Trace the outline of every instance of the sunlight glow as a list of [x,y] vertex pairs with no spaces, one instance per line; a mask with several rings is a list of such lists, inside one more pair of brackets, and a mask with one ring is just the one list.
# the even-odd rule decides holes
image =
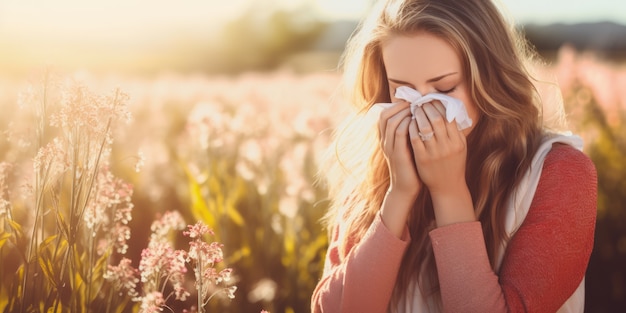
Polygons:
[[342,19],[358,19],[364,16],[373,1],[361,0],[347,0],[343,1],[333,0],[315,0],[316,7],[322,15],[331,20]]

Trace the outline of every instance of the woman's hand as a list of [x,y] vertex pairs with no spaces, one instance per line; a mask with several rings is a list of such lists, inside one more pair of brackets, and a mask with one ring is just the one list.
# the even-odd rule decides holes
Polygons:
[[409,131],[411,143],[415,156],[414,161],[422,181],[427,185],[431,193],[443,192],[453,184],[465,184],[465,170],[467,150],[465,136],[457,129],[456,120],[448,123],[445,118],[445,109],[439,101],[433,101],[415,109],[415,119],[409,126]]
[[409,139],[409,127],[411,123],[411,114],[408,102],[402,101],[403,102],[394,103],[389,107],[384,109],[380,114],[378,126],[379,126],[379,132],[380,144],[388,166],[390,178],[390,184],[389,191],[404,195],[408,198],[416,198],[421,188],[421,182],[418,176]]
[[410,211],[422,187],[422,183],[418,176],[409,139],[409,129],[412,119],[408,103],[403,101],[392,105],[381,112],[379,119],[379,131],[380,145],[388,166],[390,178],[390,186],[381,208],[381,216],[384,224],[397,238],[402,238]]
[[455,121],[447,122],[445,118],[445,109],[439,101],[433,101],[415,109],[414,119],[409,126],[409,135],[414,154],[414,161],[420,178],[428,188],[432,198],[437,224],[441,226],[459,222],[476,220],[470,194],[465,178],[467,148],[465,135],[458,129]]

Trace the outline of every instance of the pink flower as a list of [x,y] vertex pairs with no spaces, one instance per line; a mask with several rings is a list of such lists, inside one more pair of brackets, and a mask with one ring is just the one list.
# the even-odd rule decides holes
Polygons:
[[122,296],[124,292],[130,297],[134,300],[138,300],[138,293],[136,289],[139,278],[137,277],[138,271],[131,264],[131,260],[127,258],[122,258],[118,266],[109,265],[107,270],[103,277],[106,280],[112,283],[115,290],[119,291],[119,295]]
[[209,233],[210,235],[214,235],[214,232],[207,227],[203,222],[199,221],[196,224],[192,225],[188,225],[188,231],[183,231],[183,235],[187,236],[193,239],[198,238],[200,238],[205,234]]
[[187,272],[186,263],[186,252],[182,250],[176,250],[168,257],[169,261],[169,265],[167,269],[169,282],[173,285],[176,299],[178,300],[185,301],[190,294],[186,291],[184,287],[185,277],[185,273]]
[[166,243],[160,242],[154,244],[152,247],[144,249],[141,254],[141,258],[139,268],[141,280],[144,284],[144,291],[160,290],[163,285],[169,283],[173,286],[176,299],[183,301],[190,295],[184,288],[186,268],[186,252],[182,250],[175,250]]
[[216,242],[212,242],[211,244],[198,240],[194,240],[189,243],[190,247],[188,255],[189,260],[203,264],[203,266],[208,267],[212,267],[223,260],[223,252],[221,248],[222,244]]
[[134,206],[132,202],[133,189],[132,185],[127,183],[120,179],[113,176],[109,169],[106,165],[101,167],[97,177],[96,182],[92,196],[86,207],[83,217],[87,228],[91,230],[94,237],[101,231],[105,236],[108,243],[98,247],[98,253],[103,254],[111,247],[115,248],[118,253],[125,254],[128,248],[127,241],[130,237],[130,228],[127,226],[132,218],[132,210]]
[[57,177],[65,172],[70,166],[65,150],[64,143],[59,138],[55,138],[54,140],[38,150],[37,155],[35,156],[33,165],[35,172],[41,174],[46,173],[46,177],[41,177],[46,179],[46,181],[54,181]]
[[167,266],[167,261],[166,256],[172,253],[172,248],[166,243],[160,242],[150,247],[142,250],[140,263],[139,266],[139,270],[141,274],[141,281],[148,286],[151,284],[154,285],[153,289],[157,289],[159,281],[161,277],[161,273],[164,272]]
[[117,223],[111,230],[110,235],[113,240],[113,245],[118,253],[123,254],[127,253],[128,247],[127,240],[129,240],[131,236],[131,230],[129,226]]
[[237,288],[237,286],[231,286],[226,289],[227,295],[229,299],[234,299],[235,297],[234,293],[236,292]]
[[161,218],[153,222],[151,229],[153,231],[147,248],[142,251],[139,269],[145,292],[149,292],[155,290],[160,290],[167,284],[171,284],[174,290],[174,295],[177,300],[185,301],[190,294],[184,287],[185,283],[185,276],[187,272],[186,264],[188,257],[187,252],[183,250],[175,250],[167,239],[168,234],[173,230],[180,230],[184,228],[185,224],[180,214],[175,211],[168,211]]
[[[69,134],[75,131],[76,133],[89,138],[104,138],[108,144],[111,142],[111,123],[121,120],[129,121],[131,117],[126,105],[129,96],[122,92],[118,89],[113,91],[112,95],[103,97],[95,94],[89,90],[86,86],[78,83],[71,83],[66,85],[63,91],[60,111],[50,117],[50,125],[69,130]],[[78,138],[69,138],[71,143]]]
[[154,243],[158,242],[167,241],[167,236],[170,231],[176,230],[180,230],[184,229],[186,225],[182,217],[179,212],[175,211],[166,211],[162,217],[152,223],[151,228],[152,233],[151,236],[149,246]]
[[139,311],[140,313],[144,313],[163,312],[163,306],[165,305],[165,301],[161,292],[154,291],[149,293],[144,297],[142,298],[141,305]]
[[218,284],[222,282],[229,282],[231,278],[232,269],[230,268],[225,268],[217,275],[216,280],[216,284]]
[[[198,291],[198,297],[204,300],[211,297],[208,295],[216,288],[210,288],[204,282],[213,282],[214,285],[230,281],[231,277],[232,269],[228,268],[224,269],[218,273],[215,267],[215,265],[223,260],[222,244],[216,242],[208,243],[202,240],[203,235],[208,233],[213,235],[213,231],[208,228],[205,224],[199,221],[194,225],[188,225],[188,230],[182,233],[192,239],[189,243],[190,247],[187,256],[187,262],[192,263],[196,281],[195,285]],[[238,287],[235,286],[229,286],[221,290],[227,293],[227,295],[230,299],[234,298],[234,293]]]

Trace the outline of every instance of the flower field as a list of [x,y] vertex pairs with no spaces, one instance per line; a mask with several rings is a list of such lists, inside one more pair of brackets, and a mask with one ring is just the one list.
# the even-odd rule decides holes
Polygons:
[[[328,72],[297,73],[286,71],[242,74],[234,77],[165,74],[150,78],[127,76],[96,76],[85,72],[64,73],[38,72],[25,79],[0,77],[0,308],[4,312],[101,312],[196,312],[308,312],[310,295],[321,274],[328,235],[319,222],[327,207],[325,186],[317,182],[317,162],[328,145],[332,129],[341,120],[348,106],[338,94],[339,75]],[[559,81],[571,130],[585,138],[585,152],[593,158],[599,172],[599,199],[596,244],[587,276],[587,305],[590,312],[609,312],[617,307],[626,308],[626,87],[626,67],[563,48],[554,63],[539,70],[555,76]]]

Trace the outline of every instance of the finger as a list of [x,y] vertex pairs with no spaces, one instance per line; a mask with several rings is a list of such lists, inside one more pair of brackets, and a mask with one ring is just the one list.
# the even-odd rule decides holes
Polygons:
[[[446,124],[447,131],[449,136],[449,138],[453,139],[457,137],[458,136],[453,136],[458,132],[458,126],[455,119],[454,118],[451,122],[447,123]],[[438,101],[433,101],[432,103],[437,110],[445,119],[447,122],[446,110],[445,106],[440,101],[436,100]],[[461,137],[465,138],[465,137],[461,132]]]
[[[433,128],[424,110],[423,106],[421,107],[416,107],[413,113],[415,119],[418,132],[417,134],[420,138],[423,136],[429,136],[429,134],[433,134]],[[430,138],[425,141],[430,141],[436,139],[434,138]],[[420,137],[419,134],[423,134]]]
[[408,151],[409,133],[409,125],[411,124],[412,118],[410,114],[407,114],[401,121],[396,130],[396,135],[395,139],[394,150],[406,150],[404,151],[399,151],[399,152],[403,153]]
[[448,138],[447,121],[445,120],[445,116],[442,115],[439,110],[438,111],[432,103],[425,103],[422,107],[432,127],[436,137],[441,139]]
[[385,149],[386,152],[389,153],[395,149],[396,139],[399,131],[398,128],[403,119],[410,116],[410,111],[408,107],[401,110],[389,118],[388,119],[386,125],[384,141]]
[[[379,113],[378,121],[379,133],[379,137],[381,140],[385,138],[385,131],[387,127],[387,122],[390,117],[396,114],[408,105],[401,102],[395,102],[397,103],[392,103],[388,105],[382,106],[377,106],[383,109]],[[376,103],[372,108],[377,107]]]
[[441,103],[441,101],[436,100],[430,103],[434,104],[433,105],[442,116],[446,117],[446,110],[445,106]]
[[412,118],[408,128],[410,142],[416,157],[419,157],[425,154],[425,144],[420,135],[419,134],[419,129],[416,118]]

